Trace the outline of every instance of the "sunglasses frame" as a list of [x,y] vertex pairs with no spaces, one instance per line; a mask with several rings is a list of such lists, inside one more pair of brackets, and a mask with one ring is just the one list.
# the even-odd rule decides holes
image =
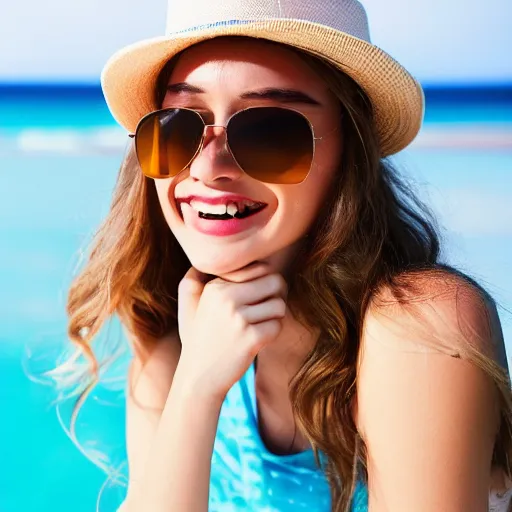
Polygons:
[[[266,108],[280,109],[293,112],[301,116],[307,122],[311,132],[313,145],[310,168],[302,180],[293,184],[299,184],[306,180],[312,169],[316,148],[316,141],[322,139],[322,137],[315,137],[315,133],[313,125],[306,115],[298,110],[288,107],[261,105],[263,106],[253,106],[242,109],[235,112],[228,118],[225,125],[206,124],[201,114],[196,110],[186,107],[168,107],[150,112],[142,117],[138,122],[134,133],[129,133],[128,136],[136,141],[138,130],[147,119],[158,115],[163,112],[174,110],[187,110],[192,112],[197,115],[203,124],[203,132],[200,143],[196,151],[187,164],[176,174],[172,178],[176,177],[184,171],[189,168],[194,159],[199,155],[203,148],[207,128],[223,128],[226,133],[226,138],[225,145],[231,156],[239,169],[248,176],[251,177],[241,166],[234,155],[229,143],[227,131],[230,121],[236,116],[246,111],[255,109]],[[138,157],[137,144],[135,143],[136,154],[140,167],[140,162]],[[154,179],[165,179],[169,177],[151,177]]]

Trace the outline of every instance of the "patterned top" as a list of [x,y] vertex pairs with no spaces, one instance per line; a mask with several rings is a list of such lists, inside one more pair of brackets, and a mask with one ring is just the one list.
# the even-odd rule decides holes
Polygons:
[[489,498],[489,512],[512,512],[512,489],[510,486],[512,482],[508,481],[507,483],[508,487],[509,487],[507,491],[501,493],[497,491],[491,491]]
[[[234,385],[228,393],[221,409],[212,459],[209,512],[234,512],[247,511],[270,512],[294,512],[298,511],[319,512],[331,512],[331,502],[329,486],[324,474],[316,465],[312,449],[292,455],[277,455],[270,452],[261,439],[258,428],[254,365],[253,364],[239,382]],[[492,491],[489,495],[489,512],[512,512],[512,487],[506,493]],[[365,486],[359,481],[354,494],[351,512],[368,512],[368,494]],[[322,464],[326,459],[320,454]]]
[[[254,366],[251,366],[239,382],[234,385],[228,393],[221,409],[213,455],[210,488],[209,512],[238,512],[243,511],[274,512],[331,512],[331,500],[329,486],[323,472],[316,465],[312,450],[290,455],[275,455],[268,450],[260,437],[258,429]],[[367,512],[367,492],[365,486],[359,484],[356,488],[351,512]],[[326,462],[322,456],[321,461]]]

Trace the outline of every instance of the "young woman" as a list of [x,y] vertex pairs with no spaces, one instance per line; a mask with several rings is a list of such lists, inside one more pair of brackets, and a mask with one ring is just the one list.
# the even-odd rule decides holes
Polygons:
[[134,354],[128,378],[126,421],[130,478],[123,512],[279,511],[476,512],[507,510],[511,447],[511,393],[501,328],[493,299],[476,282],[440,261],[440,247],[432,219],[386,158],[412,142],[423,120],[423,97],[420,85],[393,59],[370,43],[365,12],[356,0],[279,1],[245,0],[189,0],[184,6],[170,5],[167,36],[130,46],[111,58],[101,80],[111,112],[133,139],[120,172],[110,213],[96,237],[87,263],[71,287],[68,306],[70,338],[91,361],[94,376],[99,373],[90,344],[107,318],[117,313],[126,329]]

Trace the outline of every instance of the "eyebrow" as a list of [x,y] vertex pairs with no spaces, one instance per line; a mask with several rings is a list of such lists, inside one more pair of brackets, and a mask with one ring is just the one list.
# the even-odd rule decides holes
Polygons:
[[[311,105],[320,106],[321,103],[307,94],[298,90],[292,89],[271,87],[258,90],[246,92],[239,96],[242,99],[250,99],[271,100],[283,103],[308,104]],[[202,94],[206,92],[202,89],[185,82],[168,85],[167,90],[172,93]]]
[[200,94],[205,92],[204,90],[194,86],[185,82],[181,82],[174,84],[167,86],[167,91],[174,93],[183,93]]

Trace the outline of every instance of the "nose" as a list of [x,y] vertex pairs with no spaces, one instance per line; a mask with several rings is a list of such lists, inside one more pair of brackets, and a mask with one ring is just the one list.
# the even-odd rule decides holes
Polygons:
[[243,176],[243,173],[234,160],[227,143],[227,135],[225,127],[221,126],[211,126],[205,126],[205,130],[202,147],[199,153],[190,165],[189,171],[191,177],[205,183],[226,180],[232,181],[238,179]]

